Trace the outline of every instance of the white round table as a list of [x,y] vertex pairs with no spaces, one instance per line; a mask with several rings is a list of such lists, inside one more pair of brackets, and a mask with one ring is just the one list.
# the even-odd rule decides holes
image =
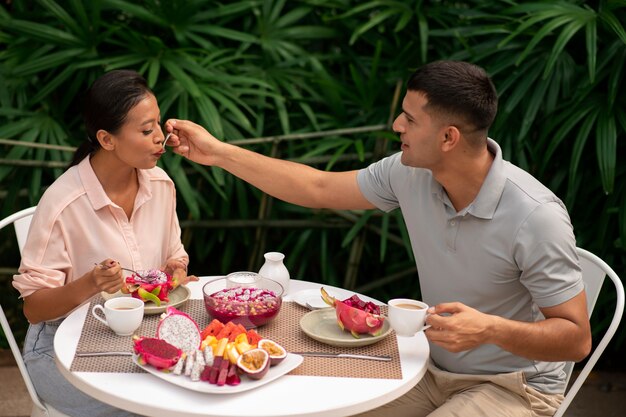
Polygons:
[[[412,337],[397,337],[402,371],[402,379],[341,378],[294,375],[287,375],[255,389],[235,394],[205,394],[185,389],[146,373],[69,372],[75,354],[89,305],[87,303],[68,316],[59,327],[54,342],[57,365],[64,376],[79,389],[99,400],[125,410],[148,416],[215,416],[242,417],[265,416],[269,417],[290,416],[347,416],[367,411],[388,403],[407,392],[419,381],[426,371],[429,355],[428,341],[422,331]],[[292,279],[289,292],[284,299],[290,301],[289,295],[304,289],[319,288],[320,284]],[[202,299],[202,285],[215,277],[201,277],[199,282],[190,283],[191,298]]]

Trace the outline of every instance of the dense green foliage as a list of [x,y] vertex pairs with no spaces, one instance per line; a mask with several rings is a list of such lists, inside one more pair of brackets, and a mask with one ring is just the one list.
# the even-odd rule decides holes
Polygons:
[[[535,175],[567,203],[579,244],[604,258],[623,278],[626,274],[626,167],[624,163],[626,127],[626,31],[626,3],[622,0],[500,1],[284,0],[218,2],[210,0],[56,0],[15,1],[0,8],[0,138],[41,144],[75,146],[82,140],[80,93],[102,72],[116,68],[133,68],[144,74],[158,97],[163,119],[174,117],[196,120],[225,141],[386,124],[396,115],[404,83],[415,66],[437,59],[460,59],[478,63],[491,73],[500,95],[500,111],[490,135],[502,145],[505,157]],[[273,200],[222,171],[189,163],[169,152],[160,163],[176,182],[185,243],[192,257],[192,273],[207,275],[259,267],[263,250],[281,250],[287,254],[287,264],[295,277],[361,289],[382,300],[401,294],[420,296],[412,258],[400,213],[343,213],[307,210]],[[336,133],[304,140],[276,140],[241,142],[252,149],[334,170],[359,168],[398,148],[391,130],[376,128],[364,133]],[[72,154],[62,148],[34,148],[0,143],[0,216],[37,203],[43,188],[59,176]],[[16,268],[18,256],[11,239],[1,239],[0,265]],[[602,320],[614,301],[604,295],[596,321]],[[1,285],[10,288],[8,274]],[[621,332],[617,344],[626,336]]]

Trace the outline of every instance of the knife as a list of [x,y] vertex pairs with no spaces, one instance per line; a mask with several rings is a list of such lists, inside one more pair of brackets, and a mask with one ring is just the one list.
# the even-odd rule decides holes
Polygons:
[[132,352],[122,351],[112,351],[110,352],[78,352],[74,355],[77,357],[86,357],[107,356],[132,356]]
[[340,358],[363,359],[368,360],[387,361],[391,361],[393,357],[382,355],[369,355],[357,354],[337,353],[315,352],[289,352],[296,354],[304,356],[326,357],[331,358]]

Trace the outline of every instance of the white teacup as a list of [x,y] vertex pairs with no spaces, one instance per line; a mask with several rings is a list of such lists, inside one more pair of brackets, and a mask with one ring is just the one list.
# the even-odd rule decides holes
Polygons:
[[404,298],[396,298],[388,301],[388,318],[391,326],[399,336],[414,336],[417,332],[422,331],[430,327],[430,325],[426,325],[425,320],[427,316],[427,311],[429,307],[426,303],[417,300]]
[[[109,299],[104,303],[104,307],[100,304],[93,306],[92,313],[95,318],[111,328],[117,335],[124,336],[132,335],[135,330],[140,326],[144,315],[144,302],[139,299],[131,297],[118,297]],[[96,310],[102,310],[105,316],[104,320]]]

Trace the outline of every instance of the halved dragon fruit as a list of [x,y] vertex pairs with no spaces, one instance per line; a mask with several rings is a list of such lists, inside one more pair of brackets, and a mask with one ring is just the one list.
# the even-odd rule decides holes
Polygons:
[[140,337],[134,340],[134,351],[139,357],[139,362],[149,364],[158,369],[168,369],[174,366],[178,361],[183,353],[182,350],[162,339],[153,338]]
[[322,299],[329,305],[335,308],[338,326],[342,329],[350,331],[354,338],[359,338],[361,334],[368,334],[375,336],[381,333],[384,321],[384,316],[380,315],[380,307],[371,302],[365,302],[359,298],[356,294],[345,300],[338,300],[328,294],[324,288],[321,288]]
[[125,279],[126,284],[122,291],[125,292],[130,292],[133,297],[138,298],[144,301],[152,301],[159,307],[163,301],[168,302],[168,295],[169,291],[176,287],[173,277],[165,272],[157,269],[150,269],[146,270],[140,270]]
[[157,328],[156,337],[164,340],[182,350],[183,352],[188,353],[199,349],[202,341],[200,330],[196,322],[187,314],[173,307],[167,307],[166,311],[162,316]]

